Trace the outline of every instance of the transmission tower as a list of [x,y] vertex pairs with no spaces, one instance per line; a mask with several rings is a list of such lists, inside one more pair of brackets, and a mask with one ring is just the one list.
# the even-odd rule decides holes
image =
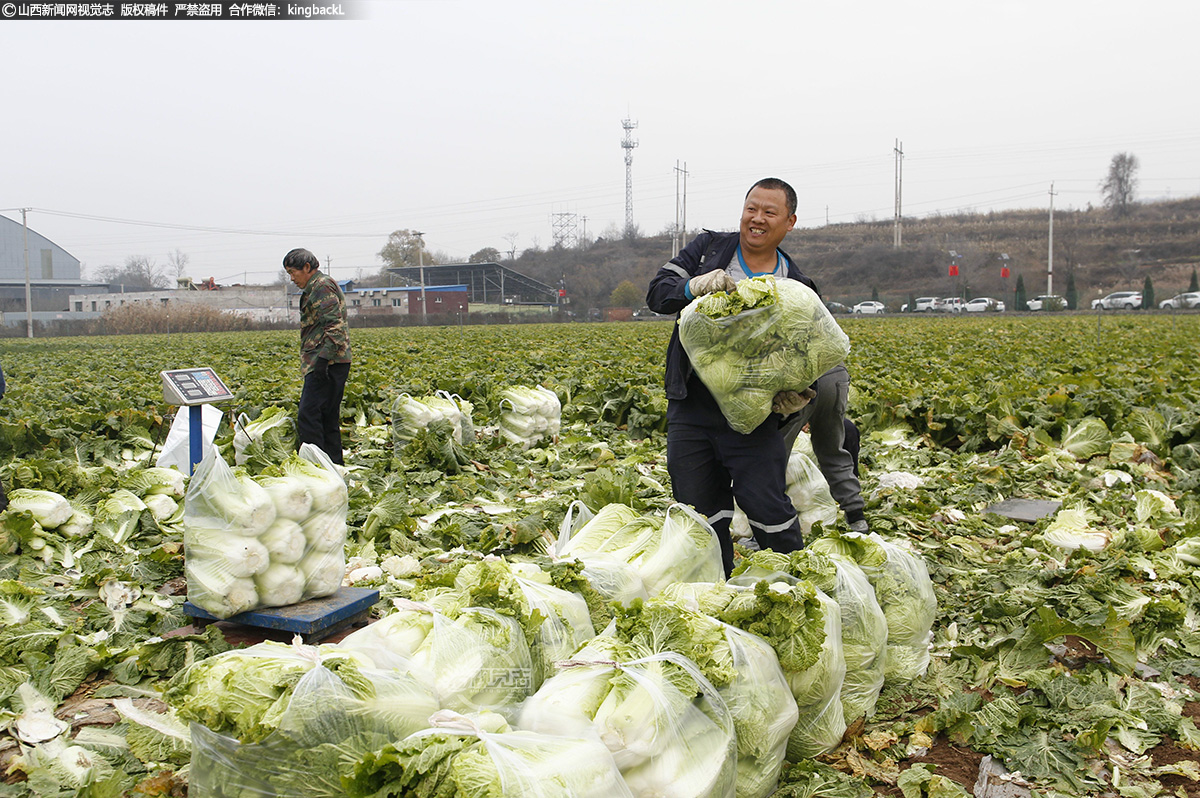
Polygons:
[[565,212],[561,213],[553,213],[551,217],[553,244],[557,247],[573,247],[578,245],[579,239],[577,224],[577,214]]
[[638,146],[638,141],[631,139],[631,131],[637,128],[638,123],[627,118],[621,121],[625,132],[625,138],[620,142],[625,151],[626,179],[625,224],[625,231],[627,236],[632,235],[634,229],[633,212],[632,173],[632,150]]

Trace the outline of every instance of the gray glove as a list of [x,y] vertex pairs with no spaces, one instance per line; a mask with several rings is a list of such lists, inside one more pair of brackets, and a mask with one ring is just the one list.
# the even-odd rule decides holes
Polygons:
[[687,285],[692,296],[697,297],[721,291],[732,291],[736,289],[736,282],[723,270],[716,270],[691,278]]
[[773,398],[772,411],[786,417],[797,413],[807,405],[816,394],[811,388],[807,388],[802,391],[787,390],[778,392]]

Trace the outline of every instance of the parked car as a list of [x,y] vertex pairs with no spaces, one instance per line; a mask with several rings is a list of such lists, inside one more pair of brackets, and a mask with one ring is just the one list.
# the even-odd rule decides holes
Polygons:
[[1200,307],[1200,292],[1189,292],[1178,294],[1159,303],[1159,307],[1164,309],[1171,308],[1175,309],[1194,308]]
[[989,297],[977,297],[967,302],[963,308],[968,312],[985,312],[989,311],[998,312],[1002,312],[1006,310],[1005,302]]
[[851,309],[842,303],[829,301],[824,304],[831,314],[847,314],[851,312]]
[[963,311],[964,303],[961,297],[945,297],[937,300],[934,310],[938,312],[960,313]]
[[634,321],[649,320],[657,320],[670,318],[669,316],[657,314],[648,307],[643,307],[633,311],[632,317]]
[[1136,309],[1142,306],[1143,298],[1141,293],[1136,291],[1121,291],[1111,293],[1101,299],[1093,300],[1091,304],[1093,309],[1105,309],[1109,310],[1122,309]]
[[1027,301],[1029,311],[1056,310],[1061,310],[1065,309],[1067,305],[1065,300],[1062,296],[1056,295],[1040,295]]
[[[932,312],[935,308],[937,301],[937,297],[917,297],[915,300],[915,305],[911,312]],[[909,312],[908,302],[901,306],[901,312]]]
[[885,311],[885,305],[881,302],[868,300],[857,304],[853,306],[853,313],[858,314],[883,314]]

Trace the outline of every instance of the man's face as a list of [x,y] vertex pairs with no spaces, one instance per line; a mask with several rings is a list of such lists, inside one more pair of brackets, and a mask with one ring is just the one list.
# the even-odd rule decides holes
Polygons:
[[784,190],[756,187],[746,196],[740,226],[740,239],[744,251],[759,253],[764,252],[773,252],[782,242],[785,236],[793,227],[796,221],[796,216],[788,211],[786,196]]
[[307,286],[316,270],[310,266],[306,265],[300,268],[286,269],[287,274],[294,284],[302,290]]

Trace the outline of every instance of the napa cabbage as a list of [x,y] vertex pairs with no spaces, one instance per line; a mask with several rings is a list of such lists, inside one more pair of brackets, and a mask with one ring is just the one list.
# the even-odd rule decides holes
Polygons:
[[688,507],[680,504],[670,505],[663,518],[642,515],[625,505],[609,504],[575,531],[568,527],[562,528],[555,550],[558,557],[580,559],[586,566],[610,564],[626,565],[636,573],[647,595],[653,596],[673,582],[716,581],[723,576],[720,545],[715,533],[705,520]]
[[43,529],[54,529],[66,523],[70,520],[74,510],[66,498],[52,491],[26,488],[18,488],[8,494],[9,503],[8,512],[28,512]]
[[619,641],[601,646],[595,638],[522,704],[517,726],[545,734],[573,737],[598,736],[611,753],[627,785],[636,796],[672,795],[681,798],[734,798],[736,776],[736,743],[732,720],[724,701],[694,663],[673,651],[640,657],[635,646],[621,647]]
[[813,551],[850,560],[859,566],[870,582],[887,622],[886,678],[908,680],[922,675],[928,667],[932,628],[937,612],[937,601],[927,567],[920,555],[901,545],[873,533],[866,535],[852,532],[834,533],[813,542],[808,548]]
[[841,362],[849,352],[849,340],[814,291],[794,280],[778,280],[768,276],[739,281],[736,292],[701,296],[680,313],[679,338],[698,375],[712,393],[731,428],[741,433],[749,433],[769,417],[774,395],[783,390],[803,390],[829,369]]

